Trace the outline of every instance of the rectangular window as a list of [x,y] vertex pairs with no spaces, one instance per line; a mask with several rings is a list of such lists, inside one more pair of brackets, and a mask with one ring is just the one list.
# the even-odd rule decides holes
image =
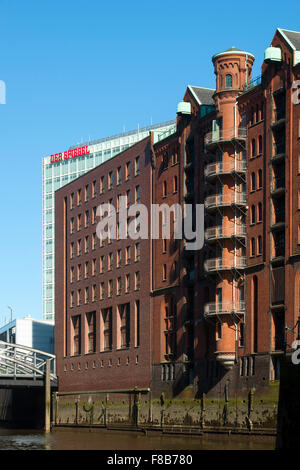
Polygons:
[[80,213],[77,217],[77,231],[81,230],[81,215]]
[[86,318],[87,336],[87,345],[86,352],[89,353],[94,353],[96,350],[96,312],[91,312],[86,314]]
[[140,158],[139,156],[135,158],[135,176],[138,176],[140,173]]
[[125,175],[126,181],[130,178],[131,166],[131,162],[127,162],[126,165],[126,173]]
[[77,280],[80,280],[81,278],[81,264],[78,264],[77,269]]
[[135,303],[135,347],[139,347],[140,345],[140,302],[138,299]]
[[109,172],[108,179],[108,189],[111,189],[113,186],[113,172],[111,172],[113,171]]
[[120,267],[122,262],[122,251],[120,248],[117,252],[117,267]]
[[100,285],[100,300],[103,300],[104,299],[105,291],[105,287],[104,282],[101,282]]
[[126,247],[126,260],[125,258],[126,265],[129,264],[130,264],[131,260],[131,246],[127,246],[129,247]]
[[135,245],[135,260],[136,262],[140,261],[140,242],[137,242]]
[[165,281],[166,281],[167,275],[167,271],[166,264],[163,264],[163,269],[162,280]]
[[92,262],[92,276],[95,276],[96,274],[96,259],[93,259]]
[[73,192],[70,196],[70,209],[73,209],[74,205],[74,194]]
[[103,175],[100,179],[99,191],[101,195],[102,193],[103,195],[105,184],[105,178]]
[[120,330],[120,347],[122,348],[129,347],[130,345],[130,304],[128,303],[126,304],[120,305],[118,308],[119,312]]
[[87,287],[85,287],[84,292],[84,301],[86,305],[89,301],[89,288]]
[[102,273],[103,273],[104,267],[104,259],[105,261],[104,255],[100,257],[100,261],[99,272]]
[[77,255],[80,256],[81,254],[82,247],[81,244],[81,239],[78,239],[77,242]]
[[140,203],[140,185],[138,185],[137,187],[136,185],[135,192],[135,202],[136,204]]
[[140,273],[139,271],[135,273],[135,290],[139,290],[140,288]]
[[80,188],[77,192],[77,205],[79,206],[81,203],[81,190]]
[[113,260],[113,253],[109,253],[108,258],[108,269],[109,271],[112,270]]
[[73,339],[73,355],[80,355],[81,353],[81,317],[82,316],[79,315],[72,317],[72,321]]
[[113,293],[113,280],[109,280],[108,283],[108,297],[112,297]]
[[112,348],[112,307],[108,307],[110,308],[103,309],[102,312],[102,317],[103,329],[101,345],[102,345],[102,350],[111,350]]
[[92,186],[92,197],[94,198],[96,194],[96,181],[93,181]]
[[89,210],[85,211],[85,220],[84,222],[85,228],[88,227],[89,221],[89,211],[87,211]]
[[118,167],[117,172],[117,183],[118,185],[122,183],[122,168],[120,167]]
[[130,274],[126,274],[125,279],[125,290],[127,294],[130,290]]
[[87,278],[88,276],[88,266],[89,262],[87,261],[86,260],[84,267],[84,277]]
[[89,236],[85,236],[84,251],[86,253],[88,252]]
[[121,278],[120,276],[117,280],[117,295],[121,295],[122,285]]
[[89,185],[86,185],[85,187],[84,198],[85,202],[88,201],[88,195]]

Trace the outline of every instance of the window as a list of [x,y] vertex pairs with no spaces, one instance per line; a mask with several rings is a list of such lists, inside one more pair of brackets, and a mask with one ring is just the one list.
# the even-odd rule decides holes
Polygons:
[[81,203],[81,190],[80,188],[77,192],[77,205],[80,205]]
[[140,261],[140,242],[137,242],[135,245],[135,260],[136,262]]
[[92,262],[92,276],[95,276],[96,272],[96,259],[93,259]]
[[112,297],[113,293],[113,280],[109,280],[108,285],[108,297]]
[[256,156],[256,150],[255,139],[252,139],[251,146],[251,156],[254,157]]
[[70,220],[70,233],[73,233],[75,231],[74,222],[74,218],[73,216]]
[[222,337],[222,323],[218,321],[216,325],[216,340],[220,340]]
[[135,347],[139,347],[140,345],[140,302],[138,299],[135,303],[135,323],[134,321],[135,329]]
[[140,273],[139,271],[135,273],[135,290],[139,290],[140,288]]
[[255,256],[255,239],[253,238],[251,238],[250,253],[251,258],[253,256]]
[[104,267],[104,261],[105,259],[103,254],[100,258],[100,262],[99,269],[100,273],[103,273]]
[[78,239],[77,242],[77,254],[78,256],[81,255],[81,251],[82,247],[81,244],[82,246],[81,241],[81,239]]
[[81,215],[80,213],[77,217],[77,231],[81,230]]
[[167,275],[167,271],[166,264],[163,264],[163,268],[162,279],[164,281],[166,281]]
[[120,167],[118,167],[117,172],[117,183],[118,185],[122,183],[122,168]]
[[260,156],[263,152],[263,142],[261,134],[258,139],[258,152]]
[[91,312],[86,314],[87,335],[87,348],[86,352],[89,353],[94,353],[96,350],[96,312]]
[[239,345],[240,347],[244,347],[244,325],[242,322],[239,327]]
[[105,291],[105,287],[104,282],[101,282],[100,285],[100,300],[104,299]]
[[125,289],[126,293],[130,291],[130,274],[126,274],[125,279]]
[[93,181],[92,186],[92,198],[94,198],[96,194],[96,181]]
[[84,267],[84,278],[87,278],[88,276],[88,267],[89,263],[90,262],[86,261]]
[[255,174],[256,173],[252,172],[251,177],[251,191],[255,191],[256,187],[256,181]]
[[255,207],[253,204],[251,207],[251,224],[255,224]]
[[72,259],[74,256],[74,243],[73,241],[70,245],[70,258]]
[[73,317],[72,318],[73,340],[73,355],[80,355],[81,353],[81,317],[82,316],[78,315]]
[[92,234],[92,250],[95,250],[96,248],[96,232]]
[[92,214],[92,223],[93,225],[96,221],[96,217],[97,207],[95,207],[97,206],[93,207]]
[[73,290],[70,294],[70,306],[71,308],[74,307],[74,292]]
[[109,172],[108,179],[108,189],[111,189],[113,186],[113,172],[111,172],[113,171]]
[[262,171],[260,168],[258,171],[258,188],[262,188]]
[[260,201],[258,204],[258,222],[261,222],[262,220],[262,204]]
[[138,186],[140,185],[136,186],[135,191],[135,202],[136,204],[140,203],[140,186]]
[[85,220],[84,222],[85,228],[88,227],[89,219],[89,211],[87,211],[89,210],[85,211]]
[[109,271],[112,270],[113,260],[113,253],[109,253],[108,258],[108,268],[107,268]]
[[163,183],[163,185],[162,196],[165,197],[167,196],[167,184],[165,180]]
[[85,287],[84,294],[84,301],[86,305],[89,301],[89,288],[87,287]]
[[131,162],[127,162],[126,165],[125,177],[126,181],[130,178],[131,168]]
[[70,269],[70,281],[71,283],[74,282],[74,269],[73,265]]
[[126,198],[127,208],[129,208],[131,204],[131,191],[129,190],[127,190],[126,194]]
[[84,251],[86,254],[88,251],[88,246],[89,240],[89,236],[85,236]]
[[85,202],[88,201],[88,197],[89,185],[86,185],[85,188],[84,194],[84,198]]
[[225,78],[225,87],[228,88],[232,88],[232,76],[231,74],[227,74]]
[[121,277],[118,277],[117,280],[117,295],[121,295],[122,285],[122,281]]
[[261,255],[262,253],[262,238],[259,234],[258,238],[257,249],[257,255]]
[[163,253],[165,253],[167,252],[167,239],[163,239],[162,241],[163,245],[163,251],[162,249]]
[[140,173],[140,158],[139,156],[135,158],[135,176],[139,175]]
[[127,247],[126,248],[125,257],[125,261],[126,265],[129,264],[130,264],[131,260],[131,247],[129,246]]
[[74,205],[74,194],[73,192],[70,196],[70,209],[73,209]]
[[111,350],[112,348],[112,309],[110,306],[109,308],[103,309],[102,313],[103,329],[103,350]]
[[77,292],[77,305],[78,307],[81,303],[81,289],[78,289]]
[[126,304],[120,305],[118,308],[119,312],[120,328],[120,347],[122,348],[129,347],[130,343],[130,304],[128,303]]
[[104,191],[105,183],[105,178],[103,175],[100,179],[100,184],[99,191],[101,195]]
[[178,189],[178,183],[177,176],[174,176],[173,181],[173,193],[177,193]]
[[117,266],[118,268],[121,267],[122,259],[122,251],[120,248],[117,252]]

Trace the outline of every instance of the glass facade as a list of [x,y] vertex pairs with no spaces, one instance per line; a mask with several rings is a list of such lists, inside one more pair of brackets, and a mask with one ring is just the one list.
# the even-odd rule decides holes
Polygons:
[[75,148],[89,145],[90,154],[85,155],[74,158],[53,163],[50,162],[50,156],[43,158],[42,190],[43,204],[42,210],[43,212],[42,232],[43,244],[43,260],[42,264],[43,276],[43,316],[44,320],[54,320],[54,254],[55,250],[54,241],[55,220],[54,207],[54,193],[58,189],[121,152],[148,136],[150,131],[154,131],[156,140],[168,133],[170,134],[176,131],[176,121],[168,121],[166,122],[116,135],[85,143],[81,143],[69,148]]

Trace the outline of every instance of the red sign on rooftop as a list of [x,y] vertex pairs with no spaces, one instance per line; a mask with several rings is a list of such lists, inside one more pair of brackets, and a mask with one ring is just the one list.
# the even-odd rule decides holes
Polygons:
[[90,152],[87,145],[83,147],[68,150],[63,153],[52,154],[50,157],[50,162],[53,163],[58,162],[63,160],[67,160],[67,159],[76,157],[89,154]]

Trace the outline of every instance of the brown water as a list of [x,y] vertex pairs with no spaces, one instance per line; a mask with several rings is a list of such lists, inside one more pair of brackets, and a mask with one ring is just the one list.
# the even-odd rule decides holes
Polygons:
[[154,435],[148,436],[138,433],[97,430],[61,429],[46,433],[42,431],[32,430],[9,430],[0,428],[0,450],[95,450],[211,450],[271,450],[275,449],[275,437],[264,436],[246,436],[213,434],[195,437],[187,436]]

